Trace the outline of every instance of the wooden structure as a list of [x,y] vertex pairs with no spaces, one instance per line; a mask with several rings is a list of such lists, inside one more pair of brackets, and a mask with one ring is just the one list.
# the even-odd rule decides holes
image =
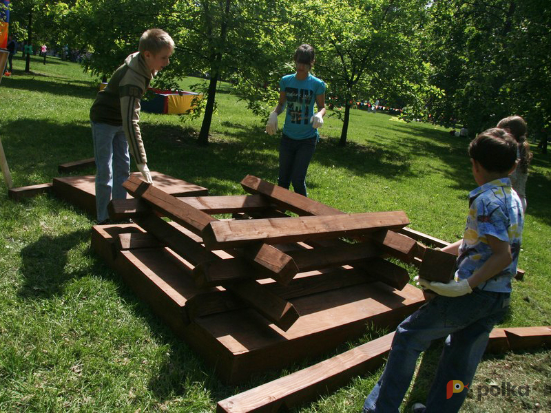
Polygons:
[[[422,291],[408,284],[409,276],[404,268],[385,259],[390,255],[412,262],[417,252],[417,242],[395,231],[410,223],[402,211],[361,214],[346,214],[251,176],[245,178],[241,184],[250,195],[218,197],[200,196],[175,197],[159,185],[149,185],[134,175],[124,185],[134,199],[112,202],[110,209],[111,218],[132,218],[135,224],[95,226],[92,233],[92,246],[154,310],[171,328],[210,363],[224,382],[237,383],[268,369],[279,368],[304,357],[322,354],[346,340],[362,335],[367,323],[393,328],[424,301]],[[216,219],[215,214],[233,214],[234,219]],[[294,212],[300,216],[290,217],[285,211]]]

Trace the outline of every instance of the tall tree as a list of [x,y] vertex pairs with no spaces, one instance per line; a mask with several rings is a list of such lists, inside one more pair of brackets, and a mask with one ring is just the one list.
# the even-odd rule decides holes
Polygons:
[[430,36],[431,41],[427,43],[427,58],[434,69],[433,84],[444,91],[443,97],[434,99],[430,104],[431,113],[443,123],[457,120],[476,132],[496,124],[500,118],[514,113],[526,116],[532,129],[551,126],[551,99],[547,92],[551,86],[551,77],[548,51],[551,44],[551,13],[543,0],[476,0],[467,2],[463,0],[442,1],[438,0],[431,3]]

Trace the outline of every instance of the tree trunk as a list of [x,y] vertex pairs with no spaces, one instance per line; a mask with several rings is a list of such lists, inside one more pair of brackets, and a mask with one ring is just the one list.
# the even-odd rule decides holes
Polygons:
[[221,26],[219,50],[213,54],[214,59],[211,59],[211,77],[209,85],[207,103],[201,129],[198,140],[198,144],[201,146],[208,146],[208,137],[214,109],[217,83],[220,77],[220,72],[222,61],[222,54],[225,46],[227,33],[227,28],[230,10],[230,6],[231,0],[226,0],[224,16]]
[[201,146],[207,146],[209,142],[208,143],[208,138],[214,107],[218,78],[219,76],[217,72],[210,78],[210,82],[209,84],[207,102],[200,132],[198,139],[198,144]]
[[350,112],[351,105],[350,103],[350,99],[347,99],[345,105],[345,112],[342,130],[340,140],[338,145],[342,147],[346,146],[347,138],[347,133],[349,124]]
[[[29,17],[28,34],[28,44],[32,46],[32,8],[29,13]],[[30,54],[27,54],[26,59],[25,73],[26,72],[30,72],[30,58],[31,60]]]

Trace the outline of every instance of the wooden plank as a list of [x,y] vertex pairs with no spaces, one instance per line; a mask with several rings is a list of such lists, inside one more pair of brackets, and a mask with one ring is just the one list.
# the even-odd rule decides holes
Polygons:
[[41,194],[47,193],[51,193],[53,184],[51,183],[43,183],[45,184],[40,184],[22,187],[14,188],[9,188],[8,193],[9,198],[14,200],[19,201],[23,199],[31,198]]
[[[313,271],[300,274],[287,285],[283,286],[270,280],[264,280],[258,281],[271,292],[286,300],[316,294],[347,287],[354,285],[358,285],[377,281],[374,279],[370,279],[364,271],[355,269],[334,269],[328,272]],[[242,308],[246,305],[239,300],[235,299],[231,293],[221,291],[211,294],[206,294],[192,298],[186,304],[186,309],[190,319],[194,318]]]
[[187,197],[180,200],[195,208],[209,214],[221,214],[241,212],[248,213],[246,212],[262,211],[272,207],[272,206],[266,199],[266,198],[259,195],[243,195],[239,196],[218,196],[196,197]]
[[210,222],[203,230],[202,236],[207,248],[214,249],[222,247],[234,247],[257,241],[262,241],[269,244],[303,241],[308,239],[325,238],[360,235],[382,228],[399,228],[410,223],[404,211],[393,211],[385,212],[350,214],[327,216],[314,216],[296,217],[281,219],[274,218],[251,220],[242,220]]
[[446,241],[437,238],[412,229],[407,227],[405,227],[397,231],[408,236],[418,241],[420,241],[428,245],[439,248],[443,248],[449,245],[450,243]]
[[224,287],[236,295],[242,300],[249,304],[270,321],[284,331],[286,331],[299,319],[299,314],[293,305],[289,302],[272,293],[254,280],[245,280],[238,283],[230,284]]
[[95,166],[95,159],[93,158],[87,158],[89,159],[85,159],[77,161],[70,162],[58,165],[58,172],[61,173],[66,173],[85,168]]
[[275,412],[292,408],[304,403],[315,400],[321,395],[339,388],[354,378],[372,371],[382,365],[390,350],[394,332],[386,335],[314,365],[218,402],[217,407],[217,413]]
[[447,283],[454,278],[456,267],[457,256],[444,252],[426,247],[419,272],[419,277],[431,281],[435,281],[445,283]]
[[145,248],[158,248],[163,246],[153,235],[146,233],[120,233],[116,239],[116,247],[120,250],[125,250]]
[[509,343],[505,329],[501,328],[495,328],[490,332],[488,344],[485,351],[488,353],[501,353],[509,351],[511,349]]
[[[258,194],[266,196],[270,202],[299,215],[311,215],[315,216],[345,214],[344,212],[300,195],[251,175],[248,175],[240,182],[245,191],[254,194]],[[381,243],[385,248],[385,252],[408,263],[412,261],[416,252],[416,245],[415,241],[393,231],[382,231],[366,235],[367,237]]]
[[160,212],[165,216],[169,217],[183,226],[200,236],[202,230],[212,221],[216,220],[207,214],[192,207],[151,184],[147,183],[137,176],[131,176],[123,185],[133,197],[142,199],[148,203],[155,210]]
[[292,251],[286,253],[291,256],[301,272],[326,268],[334,266],[351,265],[372,259],[381,255],[381,248],[376,245],[368,243],[363,243],[351,244],[343,243],[342,245]]
[[258,243],[248,246],[240,251],[242,256],[246,258],[260,271],[264,273],[267,269],[269,271],[265,274],[274,279],[281,284],[286,285],[290,282],[299,271],[306,271],[303,269],[301,270],[292,257],[272,246],[264,243]]
[[547,344],[551,344],[551,327],[545,326],[538,327],[527,327],[505,328],[505,331],[510,347],[512,351],[524,350],[542,347]]
[[[241,212],[263,211],[270,207],[270,203],[265,200],[265,198],[259,195],[246,195],[242,196],[218,196],[196,197],[176,197],[181,201],[193,207],[210,215]],[[132,198],[123,200],[112,200],[109,206],[109,214],[112,219],[117,219],[132,218],[137,215],[148,213],[150,209],[144,201]]]
[[[53,179],[53,191],[55,195],[80,208],[95,216],[96,214],[95,191],[95,175],[87,175],[85,176],[80,176],[58,177]],[[152,178],[156,187],[174,196],[200,196],[208,194],[208,190],[202,187],[155,171],[151,171]],[[141,173],[134,173],[130,176],[141,176]]]

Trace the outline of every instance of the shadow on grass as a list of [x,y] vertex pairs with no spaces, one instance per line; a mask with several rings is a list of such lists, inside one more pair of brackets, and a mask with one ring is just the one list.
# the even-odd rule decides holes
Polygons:
[[[14,76],[7,78],[6,86],[16,90],[26,90],[32,92],[48,93],[55,95],[60,95],[80,98],[91,99],[96,95],[97,89],[93,86],[91,82],[72,80],[64,77],[43,75],[38,73],[30,73],[22,77]],[[28,77],[33,75],[33,79]],[[20,74],[24,74],[22,71]]]
[[81,230],[57,237],[53,237],[48,235],[41,236],[37,241],[30,244],[23,248],[21,252],[22,263],[21,272],[25,281],[18,294],[23,298],[30,299],[47,298],[61,293],[66,282],[72,279],[80,277],[88,273],[89,269],[74,272],[68,271],[65,267],[68,261],[67,254],[76,245],[89,240],[90,235],[89,231]]

